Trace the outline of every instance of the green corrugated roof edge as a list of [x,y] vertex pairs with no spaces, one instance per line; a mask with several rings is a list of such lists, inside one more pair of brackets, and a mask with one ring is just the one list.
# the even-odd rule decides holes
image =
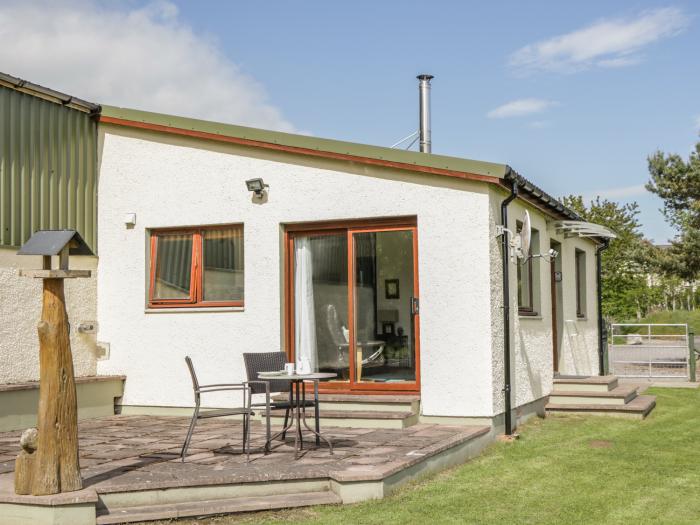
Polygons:
[[374,159],[432,168],[443,169],[472,174],[503,178],[509,169],[505,164],[494,163],[383,147],[328,139],[221,123],[125,108],[101,105],[102,116],[149,124],[164,126],[279,145]]

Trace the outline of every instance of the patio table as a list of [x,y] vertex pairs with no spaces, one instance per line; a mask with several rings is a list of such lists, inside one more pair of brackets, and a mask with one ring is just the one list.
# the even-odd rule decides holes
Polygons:
[[265,374],[257,374],[261,380],[285,380],[291,382],[292,402],[292,408],[293,412],[289,422],[283,429],[270,438],[265,447],[269,450],[272,440],[283,434],[292,427],[296,422],[295,437],[295,459],[299,458],[299,451],[303,449],[302,423],[304,428],[316,436],[316,444],[319,445],[321,439],[328,444],[330,454],[333,455],[332,442],[321,434],[317,418],[316,425],[316,430],[310,428],[306,420],[305,405],[305,394],[304,381],[313,381],[314,387],[314,392],[315,410],[319,410],[318,401],[318,382],[322,379],[330,379],[338,376],[336,373],[311,373],[309,374],[285,374],[272,376]]

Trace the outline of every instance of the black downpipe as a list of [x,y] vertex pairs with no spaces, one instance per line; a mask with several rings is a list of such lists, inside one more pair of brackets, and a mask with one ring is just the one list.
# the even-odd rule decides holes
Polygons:
[[607,336],[602,310],[602,252],[609,247],[609,241],[606,239],[603,244],[598,247],[596,251],[596,269],[597,291],[598,328],[599,375],[602,376],[606,374],[605,365],[605,347]]
[[514,200],[518,194],[518,181],[513,179],[512,184],[511,193],[501,204],[501,223],[504,230],[501,237],[502,247],[503,287],[503,328],[504,332],[503,336],[504,352],[504,388],[503,388],[505,404],[505,435],[513,435],[513,427],[511,413],[511,386],[510,317],[509,261],[509,242],[508,235],[505,230],[508,228],[508,213],[507,208],[510,202]]

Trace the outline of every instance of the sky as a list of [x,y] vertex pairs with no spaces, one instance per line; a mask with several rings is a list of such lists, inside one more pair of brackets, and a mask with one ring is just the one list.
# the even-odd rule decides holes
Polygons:
[[689,1],[486,2],[456,1],[247,1],[86,0],[30,1],[0,0],[0,70],[90,101],[364,143],[389,146],[417,129],[417,73],[432,73],[432,136],[434,153],[505,163],[556,197],[573,194],[640,204],[644,235],[660,243],[675,234],[660,214],[661,202],[643,188],[648,179],[646,157],[657,150],[688,155],[700,132],[700,69],[697,61],[700,48],[700,3]]

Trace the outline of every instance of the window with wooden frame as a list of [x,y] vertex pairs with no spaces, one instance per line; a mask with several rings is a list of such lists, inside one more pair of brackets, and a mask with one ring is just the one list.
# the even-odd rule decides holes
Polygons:
[[148,301],[149,308],[208,307],[244,306],[244,258],[243,225],[228,225],[192,228],[155,230],[151,231],[150,246],[150,279]]
[[586,318],[586,255],[584,251],[577,249],[575,251],[575,270],[576,292],[576,314],[578,318]]
[[[538,289],[539,279],[539,259],[532,259],[533,250],[538,253],[539,249],[539,233],[536,229],[532,229],[530,248],[527,259],[517,261],[518,306],[519,314],[525,316],[538,316],[537,308],[539,299]],[[522,227],[522,223],[518,222],[516,231],[520,234]]]

